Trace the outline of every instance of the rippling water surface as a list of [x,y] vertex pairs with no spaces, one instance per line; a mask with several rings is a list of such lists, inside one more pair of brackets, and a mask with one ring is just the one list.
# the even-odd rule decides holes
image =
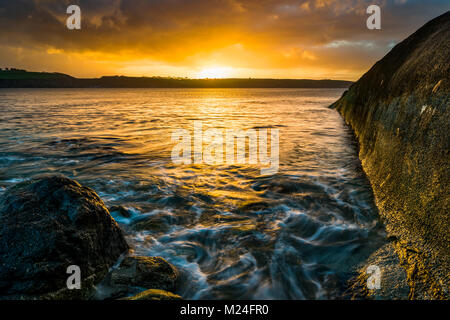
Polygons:
[[[354,138],[337,112],[326,108],[342,94],[342,89],[9,89],[0,91],[0,195],[10,185],[43,173],[62,173],[96,190],[127,234],[127,238],[137,254],[163,257],[178,267],[183,278],[177,292],[185,298],[202,299],[306,299],[340,298],[353,269],[384,241],[369,185],[360,167]],[[232,129],[275,128],[280,130],[280,164],[278,174],[262,176],[258,165],[173,165],[170,154],[175,143],[171,139],[172,131],[179,128],[192,130],[194,120],[202,120],[204,128]]]

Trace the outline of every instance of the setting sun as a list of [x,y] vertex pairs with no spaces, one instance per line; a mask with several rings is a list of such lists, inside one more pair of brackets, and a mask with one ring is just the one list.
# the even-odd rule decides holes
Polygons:
[[204,69],[200,72],[198,73],[197,77],[200,78],[226,78],[231,76],[232,68],[228,67],[210,67]]

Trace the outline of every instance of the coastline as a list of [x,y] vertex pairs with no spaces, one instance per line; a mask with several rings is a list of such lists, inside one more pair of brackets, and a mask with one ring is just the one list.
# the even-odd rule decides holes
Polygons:
[[301,79],[239,78],[195,79],[185,78],[147,77],[105,76],[98,78],[76,78],[69,75],[58,73],[34,72],[14,69],[10,71],[0,70],[0,88],[217,88],[306,88],[347,88],[353,83],[352,81],[323,79],[319,80],[305,79]]

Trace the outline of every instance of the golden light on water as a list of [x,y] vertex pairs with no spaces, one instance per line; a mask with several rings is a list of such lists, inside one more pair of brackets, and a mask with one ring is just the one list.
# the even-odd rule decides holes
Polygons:
[[[15,156],[0,154],[0,160],[8,165],[0,182],[0,193],[20,177],[28,177],[47,172],[62,172],[90,186],[99,193],[116,221],[126,228],[130,247],[149,256],[160,256],[178,263],[177,267],[189,276],[181,289],[187,299],[201,298],[222,299],[241,297],[275,299],[286,298],[325,298],[337,291],[324,291],[327,274],[340,274],[349,260],[359,263],[360,257],[366,258],[379,238],[374,220],[376,209],[372,206],[370,185],[361,183],[362,175],[353,169],[358,158],[350,134],[336,110],[326,108],[341,95],[344,89],[235,89],[197,88],[113,89],[92,88],[88,89],[64,89],[20,90],[6,90],[0,97],[0,105],[8,104],[9,112],[0,114],[0,121],[14,116],[22,121],[2,121],[5,130],[15,129],[14,138],[0,134],[1,147]],[[228,155],[238,155],[237,138],[229,152],[226,136],[226,130],[255,131],[260,152],[260,138],[279,129],[279,151],[272,152],[272,136],[267,139],[267,156],[271,157],[270,165],[263,163],[259,151],[257,163],[250,163],[250,139],[245,144],[245,161],[227,160]],[[200,162],[178,163],[173,162],[173,148],[187,137],[180,156],[201,154]],[[211,164],[205,159],[217,137],[222,136],[222,158]],[[227,69],[207,67],[203,76],[226,76]],[[262,175],[262,170],[279,161],[278,172],[271,175]],[[201,296],[196,289],[188,291],[192,283],[202,283]],[[174,130],[182,129],[182,139],[173,139]],[[309,288],[305,294],[295,288],[306,288],[312,283],[321,284]],[[130,213],[127,217],[114,208],[115,205]],[[208,135],[210,129],[216,129],[217,135]],[[355,258],[355,245],[360,253]],[[297,278],[291,274],[306,275]]]

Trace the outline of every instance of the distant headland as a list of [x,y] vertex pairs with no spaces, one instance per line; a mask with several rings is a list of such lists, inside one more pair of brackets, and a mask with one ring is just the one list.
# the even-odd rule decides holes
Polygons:
[[0,69],[0,88],[347,88],[354,82],[342,80],[333,80],[325,79],[321,80],[301,79],[273,79],[251,78],[229,78],[207,79],[173,78],[175,77],[138,77],[116,76],[105,76],[98,78],[76,78],[66,74],[60,73],[38,72],[30,72],[25,70],[13,68],[7,68],[5,69]]

